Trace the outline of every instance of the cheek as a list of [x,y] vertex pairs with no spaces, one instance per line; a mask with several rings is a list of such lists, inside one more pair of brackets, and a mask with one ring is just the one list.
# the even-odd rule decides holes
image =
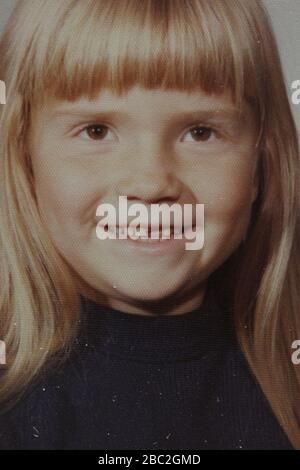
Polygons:
[[194,190],[196,194],[198,203],[204,203],[204,216],[207,223],[207,236],[222,239],[234,238],[237,242],[245,231],[250,218],[251,213],[253,189],[253,181],[252,177],[253,165],[252,161],[248,155],[248,159],[244,158],[241,163],[240,159],[226,158],[226,165],[219,161],[219,164],[206,168],[199,176],[197,183],[194,180]]
[[92,210],[94,212],[96,200],[101,197],[102,191],[101,183],[81,168],[71,167],[71,165],[66,165],[58,163],[58,164],[36,166],[35,171],[35,183],[39,206],[46,224],[55,238],[65,234],[72,238],[76,238],[80,236],[79,226],[88,229],[88,223],[93,220]]
[[225,175],[221,178],[216,178],[213,184],[212,183],[207,195],[207,210],[225,221],[231,222],[235,222],[237,218],[242,216],[244,212],[248,213],[251,203],[252,188],[251,179],[241,174],[236,178],[231,175]]

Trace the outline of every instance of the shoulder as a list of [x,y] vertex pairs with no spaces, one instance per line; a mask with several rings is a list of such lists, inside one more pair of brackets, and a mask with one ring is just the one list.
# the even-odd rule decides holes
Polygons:
[[242,439],[237,439],[237,448],[258,449],[291,449],[293,448],[277,419],[256,377],[252,371],[236,339],[227,352],[221,379],[225,385],[223,388],[224,392],[224,399],[227,405],[227,411],[233,418],[228,420],[237,431]]
[[66,360],[52,370],[49,368],[40,374],[36,380],[27,389],[21,396],[14,406],[5,413],[0,416],[0,449],[57,449],[62,448],[66,437],[74,425],[74,405],[70,399],[70,389],[75,389],[78,382],[84,380],[84,364],[90,351],[87,350],[84,357],[76,351]]

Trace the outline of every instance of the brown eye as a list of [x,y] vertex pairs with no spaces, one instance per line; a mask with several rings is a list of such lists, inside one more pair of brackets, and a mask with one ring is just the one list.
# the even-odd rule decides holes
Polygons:
[[193,128],[190,131],[191,134],[196,141],[205,141],[209,140],[212,135],[212,129],[208,127],[198,126]]
[[85,129],[87,134],[89,138],[96,140],[100,140],[104,138],[107,135],[108,129],[106,126],[99,124],[94,124],[89,126]]

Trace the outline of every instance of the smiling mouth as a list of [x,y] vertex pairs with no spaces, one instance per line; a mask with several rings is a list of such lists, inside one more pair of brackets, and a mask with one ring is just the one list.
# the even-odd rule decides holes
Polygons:
[[[110,233],[115,236],[112,238],[118,238],[123,237],[125,233],[128,239],[135,241],[150,243],[161,241],[166,241],[172,239],[176,236],[176,239],[181,239],[184,235],[184,227],[180,226],[161,227],[158,229],[153,229],[153,227],[151,232],[151,226],[138,226],[134,228],[126,226],[114,226],[112,227],[107,224],[104,226],[104,230],[108,233]],[[188,227],[187,230],[194,230],[196,225],[191,225],[193,226]]]

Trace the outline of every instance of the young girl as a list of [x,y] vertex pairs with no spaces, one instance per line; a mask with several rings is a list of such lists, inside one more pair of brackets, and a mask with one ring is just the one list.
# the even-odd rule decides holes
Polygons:
[[[19,2],[1,40],[0,79],[6,83],[6,103],[1,109],[1,339],[6,345],[6,365],[1,371],[1,448],[12,449],[300,449],[300,367],[292,363],[292,343],[300,337],[299,296],[299,162],[296,130],[289,106],[276,45],[269,22],[260,1],[230,0],[84,0],[28,0]],[[100,240],[96,237],[96,207],[107,202],[117,208],[119,196],[126,196],[129,205],[140,203],[148,209],[154,204],[205,204],[205,241],[202,249],[189,251],[178,241]]]

